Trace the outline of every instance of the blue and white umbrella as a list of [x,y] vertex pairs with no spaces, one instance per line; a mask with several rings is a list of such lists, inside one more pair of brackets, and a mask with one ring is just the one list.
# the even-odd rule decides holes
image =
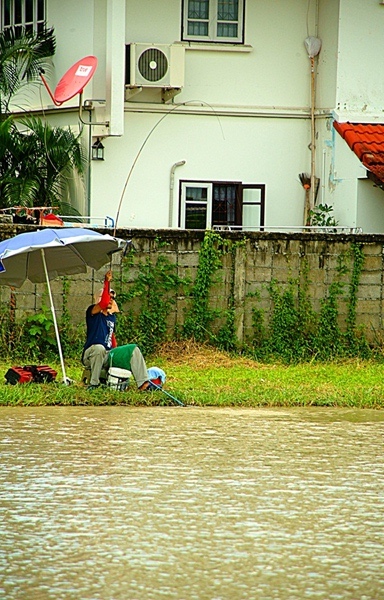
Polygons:
[[63,275],[72,275],[86,272],[88,267],[98,269],[111,260],[111,255],[115,252],[123,249],[126,244],[124,240],[105,234],[101,234],[93,230],[81,228],[65,228],[55,229],[46,228],[33,232],[23,233],[0,243],[0,284],[18,288],[27,280],[37,283],[47,282],[51,308],[63,375],[64,384],[70,383],[66,376],[60,339],[50,284],[51,280]]

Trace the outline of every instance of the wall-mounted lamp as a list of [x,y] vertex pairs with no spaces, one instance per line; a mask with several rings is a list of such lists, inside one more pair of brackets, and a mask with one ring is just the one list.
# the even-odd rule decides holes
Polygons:
[[101,141],[99,137],[92,146],[92,160],[104,160],[104,146]]
[[309,36],[304,40],[304,44],[307,50],[308,54],[309,57],[312,58],[316,57],[320,52],[322,44],[322,40],[318,38],[313,36]]

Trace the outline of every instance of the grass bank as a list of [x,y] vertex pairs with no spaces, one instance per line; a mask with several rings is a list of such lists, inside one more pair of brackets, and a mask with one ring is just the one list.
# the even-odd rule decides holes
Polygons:
[[[155,365],[164,369],[167,375],[166,390],[186,405],[199,406],[212,406],[275,407],[312,406],[384,409],[384,364],[371,361],[352,360],[328,363],[319,363],[291,365],[273,364],[262,364],[246,358],[230,356],[213,348],[189,343],[171,343],[163,346],[156,356],[147,359],[148,366]],[[79,362],[66,361],[67,376],[75,381],[71,386],[65,386],[60,383],[60,363],[47,362],[51,367],[56,368],[58,373],[58,383],[40,384],[6,385],[4,375],[11,365],[0,361],[0,406],[77,405],[115,405],[150,406],[173,404],[172,400],[159,391],[151,393],[138,392],[133,383],[128,391],[122,392],[101,388],[89,392],[81,383],[82,368]]]

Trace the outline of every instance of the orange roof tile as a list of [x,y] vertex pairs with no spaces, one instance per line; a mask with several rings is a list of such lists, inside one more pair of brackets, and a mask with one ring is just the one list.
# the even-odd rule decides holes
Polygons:
[[334,122],[334,126],[336,130],[345,140],[366,168],[379,178],[384,183],[384,124],[374,124],[342,123]]

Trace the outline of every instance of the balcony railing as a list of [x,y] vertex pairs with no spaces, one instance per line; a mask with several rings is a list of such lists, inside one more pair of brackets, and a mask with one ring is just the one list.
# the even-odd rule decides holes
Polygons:
[[231,231],[264,232],[306,232],[313,233],[311,232],[332,233],[339,233],[356,234],[363,233],[362,228],[358,227],[336,226],[258,226],[225,225],[224,225],[213,225],[213,230],[218,231]]

